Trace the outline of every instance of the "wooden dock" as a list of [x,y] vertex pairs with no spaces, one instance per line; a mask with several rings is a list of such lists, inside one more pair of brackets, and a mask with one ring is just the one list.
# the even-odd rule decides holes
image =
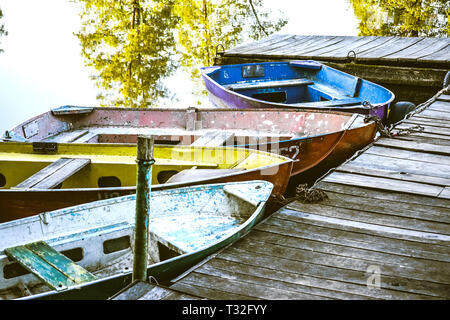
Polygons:
[[217,65],[265,61],[294,60],[310,59],[320,61],[330,66],[359,77],[382,85],[395,92],[398,100],[405,100],[419,103],[428,99],[441,89],[446,72],[450,69],[450,38],[402,37],[386,37],[372,36],[366,37],[344,36],[313,36],[282,34],[276,34],[260,40],[239,46],[226,51],[217,57]]
[[424,110],[405,121],[395,129],[404,129],[422,125],[423,130],[390,138],[383,137],[320,180],[313,189],[324,191],[328,198],[320,202],[308,204],[297,200],[289,203],[258,225],[242,239],[204,261],[173,281],[169,288],[141,285],[141,289],[122,293],[119,299],[242,299],[289,299],[450,299],[450,95],[442,94]]

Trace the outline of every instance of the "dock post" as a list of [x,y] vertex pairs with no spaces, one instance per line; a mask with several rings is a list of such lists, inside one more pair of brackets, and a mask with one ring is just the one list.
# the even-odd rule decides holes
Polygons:
[[152,176],[153,152],[154,138],[146,136],[138,136],[137,141],[137,155],[136,159],[137,165],[136,203],[135,224],[134,260],[133,265],[133,271],[132,280],[146,281],[147,276],[148,246],[149,221],[150,207],[150,197]]

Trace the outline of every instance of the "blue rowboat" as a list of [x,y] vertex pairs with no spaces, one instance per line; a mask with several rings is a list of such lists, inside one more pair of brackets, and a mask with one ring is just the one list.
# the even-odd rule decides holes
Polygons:
[[[35,216],[0,224],[0,299],[106,299],[131,283],[133,264],[132,248],[135,220],[135,194],[111,199],[98,201],[45,213]],[[151,192],[149,228],[150,232],[148,274],[161,283],[172,279],[216,251],[240,238],[262,219],[266,203],[274,186],[269,182],[256,180],[252,181],[195,186]],[[68,255],[72,260],[66,261]]]
[[209,97],[213,104],[219,107],[244,109],[251,108],[299,108],[329,110],[375,115],[383,120],[387,118],[388,109],[395,97],[393,93],[387,89],[376,84],[351,75],[311,60],[299,61],[253,63],[206,67],[201,68],[202,75]]

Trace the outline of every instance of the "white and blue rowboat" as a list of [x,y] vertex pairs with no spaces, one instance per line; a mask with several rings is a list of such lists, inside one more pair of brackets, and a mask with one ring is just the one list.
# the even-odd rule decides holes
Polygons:
[[[129,195],[66,208],[0,224],[0,299],[106,299],[131,283],[132,277],[136,195]],[[147,274],[161,283],[172,279],[216,251],[240,238],[262,219],[266,203],[274,186],[268,181],[253,181],[196,186],[151,192],[149,225],[150,235]]]

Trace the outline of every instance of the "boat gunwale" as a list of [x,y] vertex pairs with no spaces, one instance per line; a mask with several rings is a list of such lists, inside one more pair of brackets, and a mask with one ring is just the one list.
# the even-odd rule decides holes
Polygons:
[[[256,207],[253,203],[246,201],[255,208],[254,212],[232,233],[210,244],[206,245],[195,251],[187,253],[158,262],[151,265],[147,268],[148,272],[153,269],[167,265],[178,260],[184,260],[190,257],[203,252],[218,245],[225,246],[241,238],[243,234],[247,233],[252,226],[258,223],[261,219],[267,202],[273,189],[273,184],[263,180],[254,180],[250,181],[234,182],[231,184],[244,184],[263,183],[272,185],[266,194],[266,198],[264,201],[260,201]],[[102,282],[128,276],[133,272],[129,271],[127,272],[117,273],[110,276],[73,286],[65,290],[53,290],[38,294],[14,299],[17,300],[25,300],[45,298],[52,295],[76,290]],[[228,183],[220,183],[214,185],[220,185],[224,186]],[[185,188],[199,187],[203,186],[190,186]],[[239,237],[233,241],[233,238],[239,235]],[[212,185],[204,185],[203,187],[207,187]]]

